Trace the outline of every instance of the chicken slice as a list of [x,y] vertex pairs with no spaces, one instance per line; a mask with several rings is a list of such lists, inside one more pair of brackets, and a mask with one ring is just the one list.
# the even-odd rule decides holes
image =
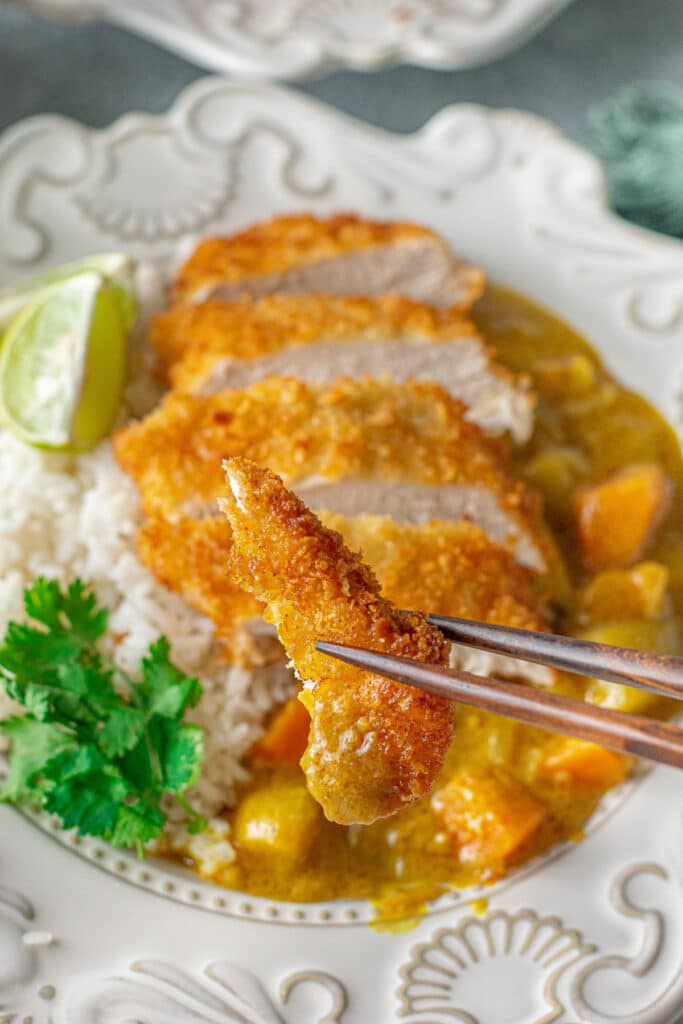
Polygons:
[[508,546],[520,562],[540,572],[546,567],[545,543],[539,532],[539,509],[536,497],[501,468],[498,445],[465,419],[463,406],[437,385],[410,381],[400,385],[386,378],[340,379],[329,385],[308,385],[293,378],[268,378],[242,391],[226,391],[202,398],[171,393],[148,418],[121,431],[113,441],[120,466],[137,481],[146,514],[174,519],[214,514],[222,485],[220,460],[238,454],[273,469],[313,507],[350,515],[384,513],[401,522],[469,519],[481,525],[491,538]]
[[220,504],[232,527],[233,541],[230,568],[237,582],[267,604],[267,617],[276,624],[280,638],[305,686],[300,695],[311,716],[310,740],[302,761],[308,787],[329,819],[343,824],[366,823],[391,814],[430,791],[439,774],[453,732],[453,709],[449,701],[339,663],[316,652],[315,641],[320,638],[361,645],[438,664],[448,664],[449,646],[439,631],[428,625],[422,614],[401,612],[380,595],[380,586],[370,570],[346,548],[340,535],[324,526],[274,474],[243,458],[231,458],[225,464],[229,495]]
[[449,311],[438,310],[395,295],[367,298],[318,295],[272,295],[253,302],[213,302],[175,307],[155,318],[150,341],[167,360],[178,359],[169,371],[172,385],[180,390],[205,396],[222,390],[243,388],[268,375],[291,375],[311,384],[330,383],[335,377],[389,374],[396,381],[411,379],[436,382],[467,405],[466,417],[492,433],[508,432],[520,443],[529,439],[533,426],[534,399],[528,381],[495,364],[472,323]]
[[[434,520],[418,526],[398,523],[387,516],[367,515],[351,519],[324,511],[318,515],[325,525],[340,532],[351,550],[359,550],[379,580],[383,595],[398,607],[488,622],[530,630],[545,630],[546,626],[548,594],[544,581],[517,563],[508,551],[490,540],[482,529],[467,521],[453,523]],[[451,649],[450,665],[478,675],[513,677],[549,688],[557,674],[545,667],[453,643]]]
[[439,236],[427,228],[413,224],[373,222],[348,214],[322,218],[303,214],[282,216],[253,226],[234,236],[210,238],[200,243],[178,274],[174,294],[174,302],[200,302],[210,299],[234,299],[246,294],[255,297],[279,292],[294,293],[324,292],[338,295],[396,293],[437,306],[467,308],[481,295],[484,283],[484,272],[457,259]]
[[[352,550],[360,550],[380,583],[382,594],[396,606],[532,629],[543,628],[543,596],[531,572],[519,566],[505,549],[491,541],[479,527],[467,522],[454,523],[435,521],[420,525],[399,524],[387,517],[365,516],[351,519],[323,511],[318,515],[323,524],[339,532]],[[224,517],[197,519],[184,518],[176,522],[154,517],[138,532],[138,555],[160,582],[179,593],[212,622],[234,660],[247,665],[257,665],[281,659],[283,653],[271,626],[263,622],[263,606],[254,596],[241,590],[225,567],[232,544],[230,525]],[[518,675],[547,685],[552,678],[548,670],[460,647],[453,652],[452,662],[470,671]]]

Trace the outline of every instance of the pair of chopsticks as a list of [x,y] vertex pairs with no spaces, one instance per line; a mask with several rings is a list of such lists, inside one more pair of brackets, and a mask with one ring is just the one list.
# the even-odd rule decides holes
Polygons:
[[[683,769],[683,729],[667,722],[597,706],[518,683],[482,677],[466,672],[361,648],[320,641],[316,646],[319,651],[355,666],[429,692],[583,740],[597,743],[621,753],[632,755]],[[428,621],[458,643],[572,672],[627,685],[683,701],[683,658],[661,655],[555,635],[430,614]]]

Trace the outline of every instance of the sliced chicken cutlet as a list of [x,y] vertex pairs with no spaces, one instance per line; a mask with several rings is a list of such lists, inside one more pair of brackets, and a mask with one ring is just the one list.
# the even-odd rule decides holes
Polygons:
[[233,541],[230,568],[237,582],[267,604],[267,616],[277,627],[280,638],[305,686],[300,695],[312,718],[308,745],[301,763],[309,788],[329,819],[343,824],[366,823],[389,815],[429,792],[438,776],[453,733],[453,708],[446,700],[338,663],[315,652],[315,640],[322,638],[361,645],[438,664],[447,664],[450,647],[438,630],[428,625],[422,614],[401,612],[380,595],[379,583],[361,559],[346,548],[340,535],[324,526],[276,476],[242,457],[226,461],[228,496],[220,502],[232,529]]
[[156,317],[151,334],[152,343],[166,359],[178,359],[170,369],[170,382],[179,390],[201,395],[246,387],[265,376],[289,374],[311,384],[329,383],[338,376],[389,375],[396,381],[411,379],[436,382],[467,405],[466,417],[493,434],[508,432],[520,443],[528,439],[533,427],[534,398],[527,381],[496,365],[472,323],[455,314],[392,295],[368,298],[315,295],[274,295],[252,302],[210,302],[176,307]]
[[114,440],[115,453],[123,469],[137,481],[146,515],[176,519],[214,514],[222,485],[220,459],[240,454],[274,470],[313,507],[347,515],[384,514],[399,522],[420,523],[435,519],[458,521],[466,518],[480,525],[490,537],[511,548],[519,562],[541,572],[546,566],[537,499],[521,482],[512,479],[500,465],[498,445],[465,419],[463,406],[436,385],[411,381],[401,384],[387,380],[342,378],[330,385],[311,386],[295,379],[270,377],[242,391],[226,391],[202,398],[172,393],[144,420],[121,431]]
[[[340,533],[351,550],[359,550],[379,581],[383,595],[396,606],[532,629],[543,628],[544,595],[532,573],[517,564],[509,553],[489,539],[479,527],[467,522],[453,523],[438,521],[417,525],[397,523],[385,516],[363,516],[351,518],[321,511],[320,522]],[[250,665],[268,663],[282,658],[281,648],[271,628],[262,621],[263,605],[251,594],[241,590],[227,569],[227,557],[232,545],[230,525],[223,516],[195,520],[186,518],[174,522],[154,517],[138,533],[138,550],[142,561],[164,585],[180,593],[194,608],[210,619],[234,660]],[[485,674],[518,675],[546,685],[553,679],[548,670],[454,645],[451,664]]]
[[309,214],[282,216],[253,226],[231,237],[210,238],[200,243],[178,274],[173,297],[175,302],[200,302],[210,299],[234,299],[244,295],[256,297],[278,292],[293,293],[323,292],[340,295],[373,295],[392,292],[441,307],[456,306],[465,310],[481,295],[484,282],[483,272],[456,258],[436,232],[415,224],[374,222],[346,214],[321,219]]
[[[348,547],[360,552],[379,580],[383,595],[398,607],[534,630],[545,630],[548,595],[544,581],[529,570],[519,565],[508,551],[490,540],[482,529],[470,522],[453,523],[433,520],[420,526],[398,523],[386,516],[361,516],[349,519],[332,513],[320,512],[319,517],[325,525],[341,533]],[[551,669],[452,643],[450,665],[481,675],[517,677],[539,685],[550,686],[556,677]]]

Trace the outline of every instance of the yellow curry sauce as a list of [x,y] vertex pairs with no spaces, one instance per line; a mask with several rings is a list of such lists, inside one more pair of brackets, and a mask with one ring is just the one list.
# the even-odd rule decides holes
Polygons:
[[[529,443],[512,454],[514,470],[540,490],[545,499],[547,518],[565,564],[552,583],[555,631],[676,654],[683,625],[683,468],[679,446],[671,429],[647,402],[616,384],[586,342],[567,326],[522,297],[491,287],[474,311],[475,321],[503,364],[530,375],[538,398],[535,434]],[[533,828],[519,831],[510,855],[487,862],[467,857],[429,798],[370,826],[346,828],[327,822],[305,790],[301,769],[253,757],[251,783],[230,819],[238,860],[212,877],[214,882],[260,896],[298,901],[364,896],[377,903],[381,920],[403,918],[447,887],[494,880],[508,869],[560,841],[577,838],[604,792],[628,773],[629,763],[610,754],[606,762],[567,763],[557,756],[558,738],[549,733],[462,706],[456,710],[456,736],[444,770],[444,785],[455,773],[472,772],[486,814],[486,799],[516,805],[523,825],[532,816]],[[573,504],[578,489],[604,480],[623,467],[644,464],[659,466],[676,488],[673,505],[651,544],[634,565],[587,574],[577,554]],[[614,707],[661,716],[669,711],[665,701],[632,689],[564,676],[555,689]],[[272,849],[240,841],[267,825],[271,812],[291,822]]]

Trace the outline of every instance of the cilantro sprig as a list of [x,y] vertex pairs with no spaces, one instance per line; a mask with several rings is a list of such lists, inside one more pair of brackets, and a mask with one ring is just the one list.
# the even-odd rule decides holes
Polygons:
[[127,676],[97,646],[107,629],[108,613],[78,578],[63,591],[56,581],[39,578],[23,595],[29,623],[11,623],[0,646],[0,681],[9,696],[25,708],[27,713],[0,722],[0,731],[10,739],[9,775],[0,789],[0,801],[33,804],[57,815],[65,828],[76,828],[80,834],[98,836],[117,846],[135,846],[142,857],[145,843],[161,835],[166,816],[160,804],[163,794],[173,794],[189,817],[188,830],[195,834],[207,826],[205,820],[191,808],[182,793],[199,778],[203,755],[202,729],[182,721],[187,710],[197,704],[202,691],[198,680],[185,676],[170,660],[170,644],[164,636],[151,645],[136,680]]

